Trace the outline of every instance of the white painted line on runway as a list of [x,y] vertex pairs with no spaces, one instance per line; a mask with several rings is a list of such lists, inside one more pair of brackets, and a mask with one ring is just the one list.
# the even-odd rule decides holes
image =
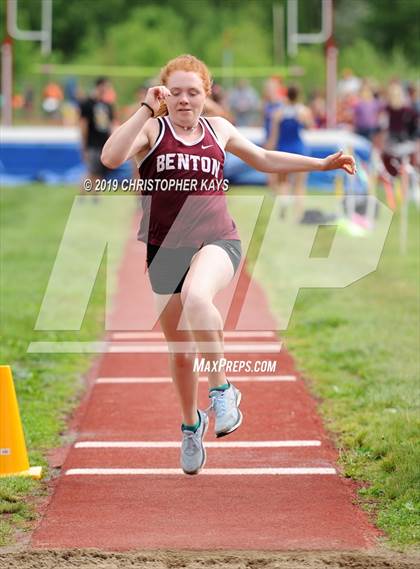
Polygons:
[[[336,475],[337,471],[333,468],[312,467],[299,467],[295,468],[291,467],[283,468],[210,468],[202,470],[200,475],[234,476],[241,475],[255,476],[268,475]],[[66,471],[65,475],[69,476],[74,475],[181,475],[185,476],[182,470],[177,468],[152,468],[148,469],[134,468],[74,468]]]
[[[169,383],[173,381],[171,377],[101,377],[96,380],[96,384],[146,384]],[[292,375],[278,375],[256,376],[241,376],[229,375],[230,379],[235,383],[244,382],[296,382],[296,376]],[[208,381],[207,377],[199,377],[199,383],[207,383]]]
[[[165,344],[154,344],[128,345],[114,343],[108,346],[108,353],[168,353],[168,346]],[[177,349],[172,351],[178,351]]]
[[[133,340],[154,340],[165,339],[163,332],[153,331],[148,332],[146,331],[142,331],[140,332],[116,332],[112,334],[112,340],[123,340],[128,341]],[[229,339],[262,338],[268,338],[275,339],[276,336],[275,332],[269,331],[230,331],[223,331],[224,338]]]
[[[98,341],[87,342],[67,341],[58,342],[52,341],[32,341],[27,348],[27,353],[142,353],[168,353],[168,345],[164,342],[151,342],[128,344],[124,344],[120,342]],[[224,353],[280,353],[282,345],[281,342],[265,343],[243,343],[243,344],[224,342]],[[196,345],[192,342],[171,342],[171,351],[175,353],[196,353]],[[218,344],[211,342],[200,343],[203,352],[207,353],[220,352]]]
[[108,349],[108,344],[104,341],[93,342],[63,341],[34,341],[29,344],[27,351],[29,353],[60,353],[58,354],[67,353],[107,353]]
[[[246,441],[224,442],[206,442],[206,448],[286,448],[309,447],[320,447],[322,443],[318,440],[285,440],[281,441]],[[113,448],[120,449],[143,448],[180,448],[181,441],[79,441],[73,446],[78,449],[92,449]]]
[[[224,343],[224,353],[280,353],[282,345],[279,341],[274,343]],[[163,343],[150,343],[126,345],[117,343],[108,344],[108,353],[168,353],[168,345]],[[196,352],[196,348],[195,344],[184,342],[171,342],[171,352],[180,352],[185,353]],[[200,351],[203,353],[219,352],[220,350],[218,343],[212,342],[204,342],[200,344]]]

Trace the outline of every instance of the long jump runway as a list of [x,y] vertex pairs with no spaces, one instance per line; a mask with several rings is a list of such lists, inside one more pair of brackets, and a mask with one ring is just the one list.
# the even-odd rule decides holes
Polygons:
[[[89,390],[70,426],[77,436],[64,461],[60,476],[40,524],[32,536],[32,548],[98,548],[109,551],[136,549],[253,550],[347,550],[373,547],[379,534],[356,504],[355,485],[340,475],[336,451],[325,433],[315,405],[287,352],[281,348],[263,291],[248,276],[243,266],[232,285],[216,301],[226,315],[226,358],[230,360],[275,360],[276,372],[231,373],[227,376],[241,389],[244,420],[239,430],[222,439],[215,439],[212,419],[206,436],[207,460],[205,467],[198,476],[186,476],[179,468],[180,412],[174,388],[171,383],[165,342],[157,326],[150,332],[138,329],[138,322],[153,317],[154,309],[150,286],[143,273],[145,247],[133,241],[128,244],[122,264],[112,318],[113,331],[107,334],[107,350],[92,368]],[[204,409],[209,404],[206,378],[201,376],[199,384],[199,406]],[[247,292],[247,309],[239,331],[234,329],[240,309]],[[235,287],[236,291],[231,309],[227,309]]]

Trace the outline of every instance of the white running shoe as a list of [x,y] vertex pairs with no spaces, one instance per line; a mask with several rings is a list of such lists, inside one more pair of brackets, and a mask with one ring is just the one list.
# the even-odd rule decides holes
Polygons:
[[185,430],[182,426],[181,428],[183,436],[181,447],[181,467],[184,473],[192,475],[197,474],[204,467],[206,460],[206,452],[203,443],[203,439],[207,430],[209,421],[207,415],[204,411],[198,410],[201,421],[197,431]]
[[210,391],[209,396],[212,401],[210,408],[215,412],[215,433],[218,438],[225,436],[236,430],[241,425],[243,417],[242,412],[238,409],[241,399],[241,392],[231,383],[229,382],[229,388],[222,391],[214,390]]

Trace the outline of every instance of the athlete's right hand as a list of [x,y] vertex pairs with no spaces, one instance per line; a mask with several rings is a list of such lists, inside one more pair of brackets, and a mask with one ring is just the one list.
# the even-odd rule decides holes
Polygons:
[[164,86],[157,86],[150,88],[147,92],[144,102],[151,106],[154,110],[154,114],[156,115],[160,108],[161,102],[165,100],[167,97],[172,96],[168,88]]

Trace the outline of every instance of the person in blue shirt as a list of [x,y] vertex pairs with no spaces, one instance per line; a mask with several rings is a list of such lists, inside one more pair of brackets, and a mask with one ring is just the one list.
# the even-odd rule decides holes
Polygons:
[[[306,128],[313,128],[314,122],[311,110],[307,107],[299,102],[299,89],[294,86],[289,86],[287,92],[287,99],[284,105],[273,114],[270,135],[266,145],[266,149],[302,155],[307,155],[308,151],[302,137],[302,130]],[[274,193],[281,196],[281,202],[280,213],[281,217],[285,217],[289,200],[288,196],[294,194],[295,198],[295,210],[296,220],[300,222],[303,212],[303,204],[306,186],[306,173],[303,172],[294,174],[292,187],[288,174],[277,174],[277,183],[272,185]]]

